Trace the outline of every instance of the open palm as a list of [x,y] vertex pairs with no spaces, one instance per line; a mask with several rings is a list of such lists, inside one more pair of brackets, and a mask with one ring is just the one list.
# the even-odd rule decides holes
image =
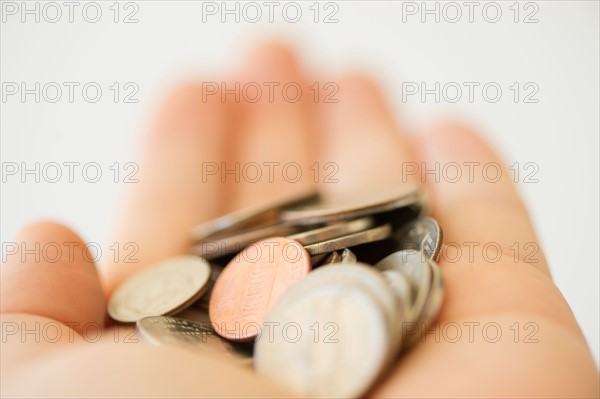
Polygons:
[[[232,90],[237,82],[248,91],[237,100],[235,94],[209,93],[221,85],[208,82],[186,85],[173,93],[158,114],[154,127],[141,144],[139,183],[130,186],[115,236],[118,243],[134,242],[139,248],[136,264],[124,261],[103,265],[99,270],[77,250],[71,258],[67,249],[56,263],[24,261],[18,256],[10,257],[2,267],[1,305],[2,315],[2,396],[118,397],[285,396],[285,390],[218,355],[202,353],[202,357],[176,347],[151,347],[128,336],[126,329],[107,329],[96,343],[85,342],[78,334],[91,334],[88,325],[106,326],[106,297],[126,277],[159,260],[189,251],[191,227],[224,213],[287,193],[316,185],[324,195],[362,191],[378,185],[419,184],[430,196],[432,213],[444,229],[446,246],[439,263],[446,284],[446,297],[436,326],[377,384],[372,394],[384,397],[457,397],[598,396],[598,375],[587,346],[570,309],[551,278],[526,211],[505,169],[497,182],[480,173],[484,164],[502,165],[500,160],[485,142],[463,125],[445,124],[413,137],[397,124],[375,84],[361,75],[351,75],[332,84],[303,72],[288,49],[271,44],[253,51],[232,76],[219,78]],[[64,247],[85,244],[66,227],[44,221],[24,229],[16,241],[33,244],[54,242]],[[465,165],[475,165],[473,176],[459,179],[440,178],[422,171],[456,164],[466,171]],[[57,328],[60,338],[43,339],[45,333]],[[257,102],[252,87],[255,83],[262,88],[262,96]],[[26,333],[41,328],[42,340]],[[302,87],[302,98],[296,101],[297,83]]]

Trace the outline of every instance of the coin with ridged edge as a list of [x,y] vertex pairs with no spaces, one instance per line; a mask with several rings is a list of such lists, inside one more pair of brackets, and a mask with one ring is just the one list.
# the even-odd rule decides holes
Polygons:
[[132,276],[121,284],[111,295],[108,305],[108,313],[114,320],[122,322],[135,322],[140,319],[149,316],[158,316],[175,314],[189,306],[203,294],[207,287],[210,277],[211,271],[209,263],[205,260],[196,256],[178,256],[166,260],[154,266],[144,270]]

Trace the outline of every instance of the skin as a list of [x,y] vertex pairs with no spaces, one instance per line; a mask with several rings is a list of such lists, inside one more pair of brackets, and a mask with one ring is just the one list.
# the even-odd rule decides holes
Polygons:
[[[325,81],[302,71],[293,53],[282,45],[267,44],[251,52],[232,75],[208,81],[301,82],[304,86],[302,101],[294,103],[282,101],[269,102],[265,92],[262,101],[235,103],[231,94],[224,103],[217,94],[203,101],[201,84],[188,84],[172,92],[157,115],[155,123],[141,143],[139,183],[130,185],[119,217],[114,242],[139,244],[138,263],[111,263],[98,268],[77,250],[71,259],[66,249],[55,263],[10,255],[1,270],[2,352],[1,393],[3,397],[243,397],[280,397],[292,394],[219,354],[191,352],[174,347],[155,347],[127,338],[127,328],[106,324],[106,297],[128,276],[164,258],[187,252],[191,227],[229,211],[270,198],[283,192],[300,191],[315,184],[312,172],[305,174],[299,183],[288,183],[278,173],[274,182],[236,183],[231,176],[224,182],[213,175],[203,182],[202,163],[298,162],[305,173],[313,163],[336,162],[338,183],[320,183],[318,188],[327,195],[362,190],[381,184],[402,184],[402,162],[425,162],[429,169],[436,163],[493,162],[503,164],[494,151],[468,126],[446,122],[418,135],[411,135],[394,118],[375,82],[356,73],[339,79],[338,103],[314,102],[308,82]],[[392,366],[369,394],[378,397],[599,397],[598,371],[571,309],[553,282],[541,251],[532,259],[515,258],[510,245],[539,242],[526,212],[506,169],[499,182],[489,183],[477,172],[472,182],[464,178],[455,183],[410,177],[430,195],[432,213],[444,230],[446,242],[460,244],[463,256],[454,261],[455,252],[443,251],[440,264],[446,287],[446,298],[438,320],[438,336],[449,323],[461,325],[463,337],[457,342],[430,334]],[[76,243],[84,249],[82,238],[64,226],[51,222],[40,222],[23,228],[16,241],[30,243]],[[480,247],[490,242],[499,244],[504,251],[496,263],[485,257]],[[37,325],[54,327],[42,336],[61,336],[54,342],[22,334],[23,329],[34,330]],[[487,323],[497,323],[503,335],[496,343],[487,342],[496,332],[489,329],[485,340],[481,328]],[[79,334],[96,336],[94,330],[83,330],[89,324],[105,327],[97,343],[86,342]],[[536,326],[535,343],[525,343],[526,323]],[[480,243],[469,259],[466,243]],[[467,339],[468,325],[476,326],[472,340]],[[518,323],[519,339],[514,341],[514,323]],[[20,328],[17,333],[9,333],[7,326]]]

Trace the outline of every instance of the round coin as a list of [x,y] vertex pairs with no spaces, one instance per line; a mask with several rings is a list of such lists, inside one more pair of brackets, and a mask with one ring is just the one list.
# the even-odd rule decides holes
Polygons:
[[144,317],[151,316],[170,315],[186,308],[198,299],[207,287],[211,272],[210,266],[206,260],[196,256],[180,256],[171,258],[153,267],[144,270],[132,276],[121,284],[112,294],[108,304],[108,313],[114,320],[122,322],[135,322]]
[[314,205],[289,207],[280,213],[281,221],[298,224],[311,224],[350,219],[394,210],[411,206],[421,207],[422,196],[414,185],[404,184],[405,185],[382,186],[347,195],[325,199]]
[[[256,343],[254,363],[256,371],[273,379],[303,396],[318,397],[358,397],[364,394],[389,365],[392,348],[391,329],[387,322],[386,313],[380,302],[369,288],[356,279],[356,275],[373,276],[373,270],[367,266],[345,264],[320,268],[292,287],[282,296],[268,316],[265,325],[276,326],[272,329],[265,329]],[[385,292],[385,281],[375,272],[375,279],[380,279]]]
[[437,262],[439,259],[443,241],[443,233],[438,223],[433,219],[429,217],[420,217],[410,222],[395,232],[393,236],[399,246],[399,250],[414,250],[421,251],[429,258]]
[[214,285],[209,305],[209,316],[218,334],[230,340],[243,342],[253,340],[260,331],[263,322],[268,312],[277,300],[288,288],[308,274],[311,267],[310,257],[302,245],[295,241],[285,238],[277,237],[261,241],[250,246],[235,256],[224,269]]

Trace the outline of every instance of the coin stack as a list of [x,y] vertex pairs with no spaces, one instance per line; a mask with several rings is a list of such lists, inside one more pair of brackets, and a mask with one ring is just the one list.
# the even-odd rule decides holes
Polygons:
[[196,227],[192,233],[195,242],[188,255],[168,259],[131,277],[116,289],[109,302],[109,314],[116,321],[128,323],[136,322],[140,334],[155,345],[182,345],[194,350],[210,350],[222,352],[244,364],[252,363],[257,373],[268,376],[300,395],[319,397],[358,397],[364,394],[387,369],[401,352],[417,341],[423,331],[437,316],[443,300],[443,280],[437,263],[442,243],[442,231],[434,220],[424,215],[426,206],[422,195],[410,185],[337,198],[323,198],[312,192],[237,211]]

